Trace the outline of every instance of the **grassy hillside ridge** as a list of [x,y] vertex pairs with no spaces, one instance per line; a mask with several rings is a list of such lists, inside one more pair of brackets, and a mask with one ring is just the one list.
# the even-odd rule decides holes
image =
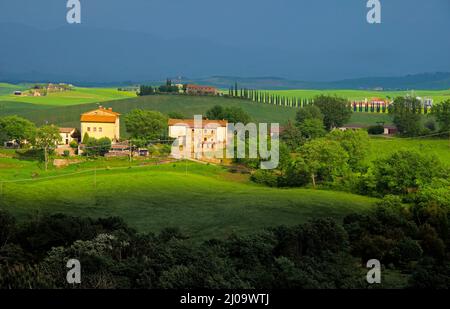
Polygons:
[[[173,112],[178,112],[183,114],[187,117],[192,117],[196,114],[200,114],[205,115],[206,111],[216,105],[227,106],[236,106],[241,107],[251,115],[253,121],[258,122],[286,124],[290,120],[294,120],[296,115],[297,109],[288,107],[257,103],[246,100],[217,97],[202,97],[167,95],[156,95],[103,102],[102,105],[113,108],[114,111],[125,114],[131,110],[137,108],[160,111],[164,113]],[[79,121],[80,114],[93,109],[97,108],[98,104],[93,103],[85,104],[61,106],[55,106],[6,101],[0,101],[0,116],[17,114],[34,122],[39,126],[47,122],[56,124],[65,127],[80,127]],[[383,121],[387,123],[391,123],[391,118],[388,114],[366,113],[354,113],[350,122],[352,124],[372,125],[379,121]],[[122,124],[122,133],[125,133],[125,128]]]
[[417,151],[425,155],[436,155],[441,161],[441,162],[450,167],[450,139],[426,138],[395,138],[375,137],[371,137],[371,152],[367,160],[376,162],[377,159],[385,157],[399,150],[410,150]]
[[9,96],[9,95],[13,96],[14,91],[22,91],[27,89],[28,87],[27,85],[23,84],[16,85],[7,83],[1,83],[0,81],[0,100],[5,96]]
[[[4,184],[0,207],[9,211],[20,218],[45,212],[61,212],[72,215],[97,217],[114,216],[121,216],[132,226],[141,231],[158,231],[166,227],[179,227],[195,239],[217,237],[221,238],[233,232],[249,232],[271,226],[299,224],[313,217],[333,217],[339,220],[351,212],[367,211],[378,200],[371,198],[339,192],[304,189],[272,189],[247,182],[230,179],[233,175],[218,167],[187,163],[187,175],[185,163],[173,164],[141,168],[117,170],[98,170],[95,178],[94,173],[46,180]],[[0,165],[5,169],[14,168],[15,159],[0,158]]]
[[47,96],[38,97],[28,96],[15,96],[13,93],[14,90],[27,90],[26,86],[19,89],[8,87],[2,87],[0,83],[0,101],[20,102],[40,105],[63,106],[94,103],[136,97],[135,92],[129,92],[119,91],[114,88],[84,88],[76,87],[72,90],[63,92],[58,92],[48,93]]
[[[0,101],[9,101],[29,103],[43,105],[53,105],[57,106],[64,105],[71,105],[95,103],[119,99],[131,98],[137,95],[133,92],[128,92],[118,91],[117,88],[91,88],[75,87],[72,91],[51,93],[44,97],[13,96],[14,90],[25,90],[31,86],[23,84],[19,85],[15,85],[4,83],[0,83]],[[275,94],[289,97],[312,98],[320,94],[335,95],[346,98],[349,100],[360,100],[369,99],[375,97],[388,98],[386,97],[394,98],[398,96],[404,96],[408,94],[423,97],[431,97],[438,103],[450,98],[450,89],[444,90],[428,90],[406,91],[375,91],[367,90],[335,89],[312,90],[304,89],[278,90],[272,90],[269,88],[266,90],[259,90]],[[229,93],[226,87],[221,90],[224,93]]]
[[450,72],[436,72],[434,73],[423,73],[404,76],[384,77],[366,77],[340,80],[320,82],[308,81],[297,81],[284,78],[267,76],[265,77],[248,77],[226,76],[214,76],[192,80],[183,78],[183,82],[204,84],[217,86],[221,88],[227,88],[236,82],[244,88],[281,90],[308,89],[326,90],[327,89],[373,89],[381,87],[387,90],[405,90],[414,89],[429,90],[450,89]]

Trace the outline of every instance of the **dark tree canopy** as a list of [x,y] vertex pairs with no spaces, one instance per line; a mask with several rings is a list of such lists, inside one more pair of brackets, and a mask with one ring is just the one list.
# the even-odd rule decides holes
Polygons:
[[151,86],[141,85],[140,88],[139,95],[142,96],[152,95],[155,94],[155,89]]
[[370,142],[369,137],[367,131],[363,130],[349,130],[343,131],[339,130],[335,130],[329,133],[328,138],[332,140],[338,141],[348,154],[349,158],[348,162],[350,167],[355,170],[357,170],[362,167],[363,167],[366,157],[369,153],[370,149]]
[[450,131],[450,99],[449,99],[433,107],[432,112],[440,126],[440,130],[446,132]]
[[323,122],[323,121],[317,118],[309,118],[298,124],[298,127],[301,133],[302,137],[308,140],[317,138],[325,136],[326,132]]
[[324,117],[323,119],[325,127],[329,130],[342,126],[350,120],[352,112],[349,106],[349,103],[346,99],[334,96],[321,95],[314,98],[314,106],[318,107],[322,113]]
[[250,122],[251,118],[249,114],[240,107],[227,107],[223,108],[221,105],[217,105],[212,108],[206,112],[206,118],[213,120],[228,120],[229,123],[242,123],[246,124]]
[[125,123],[127,132],[130,133],[131,137],[135,139],[143,139],[147,141],[157,139],[166,134],[168,124],[167,122],[168,120],[166,116],[159,112],[155,111],[136,109],[129,112],[125,117]]
[[87,138],[84,142],[84,144],[85,148],[83,149],[85,154],[89,156],[103,156],[107,153],[108,153],[111,148],[112,143],[110,139],[106,137],[100,138],[101,139],[96,139],[92,137],[87,137]]
[[169,118],[176,119],[183,119],[187,117],[182,113],[174,111],[167,113],[167,115]]
[[374,172],[377,190],[386,194],[405,194],[412,192],[429,184],[436,178],[445,177],[445,171],[437,157],[433,156],[426,156],[414,151],[403,150],[399,150],[388,157],[377,161],[377,163],[374,167]]
[[297,124],[302,124],[305,120],[310,119],[318,119],[323,122],[324,116],[319,107],[312,105],[308,105],[304,107],[299,109],[296,114],[296,120]]
[[284,142],[291,151],[295,151],[300,145],[304,143],[304,138],[299,128],[296,126],[290,121],[288,121],[288,123],[284,128],[282,132],[280,132],[280,140]]
[[389,112],[393,117],[393,121],[397,128],[400,134],[406,136],[416,136],[420,134],[422,129],[421,120],[422,115],[421,112],[421,103],[418,99],[411,97],[398,97],[394,99],[394,101],[389,108]]
[[35,136],[36,128],[34,124],[28,120],[18,116],[8,116],[0,118],[0,143],[8,141],[15,140],[21,143],[27,141],[32,142]]

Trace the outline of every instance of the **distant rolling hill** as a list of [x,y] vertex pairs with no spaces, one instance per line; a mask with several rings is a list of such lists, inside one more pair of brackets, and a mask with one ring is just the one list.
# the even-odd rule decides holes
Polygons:
[[435,73],[427,73],[403,76],[399,77],[371,77],[350,79],[327,82],[301,81],[292,80],[275,77],[248,77],[248,78],[228,76],[215,76],[206,78],[194,79],[181,79],[182,82],[189,82],[214,85],[221,88],[228,88],[237,82],[241,87],[260,89],[286,90],[291,89],[344,89],[367,90],[381,89],[386,90],[445,90],[450,89],[450,72],[439,72]]

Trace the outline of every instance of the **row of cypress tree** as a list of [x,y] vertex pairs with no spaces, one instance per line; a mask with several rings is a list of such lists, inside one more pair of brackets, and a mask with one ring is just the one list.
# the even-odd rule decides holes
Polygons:
[[314,100],[306,98],[290,97],[279,95],[260,90],[243,88],[238,89],[237,85],[234,87],[230,87],[228,95],[230,97],[244,99],[259,103],[264,103],[277,105],[282,106],[298,108],[313,104]]

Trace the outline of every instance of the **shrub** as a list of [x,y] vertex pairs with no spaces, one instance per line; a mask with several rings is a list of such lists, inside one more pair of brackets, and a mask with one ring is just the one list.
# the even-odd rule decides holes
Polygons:
[[429,121],[428,119],[424,125],[425,127],[426,128],[431,131],[431,132],[436,131],[437,127],[436,126],[436,121],[433,119],[429,119]]
[[78,142],[74,140],[70,143],[70,147],[74,149],[77,149],[78,147]]
[[276,187],[278,184],[278,178],[273,172],[265,170],[257,170],[256,172],[251,175],[251,180],[256,183],[263,184],[267,185],[271,187]]

